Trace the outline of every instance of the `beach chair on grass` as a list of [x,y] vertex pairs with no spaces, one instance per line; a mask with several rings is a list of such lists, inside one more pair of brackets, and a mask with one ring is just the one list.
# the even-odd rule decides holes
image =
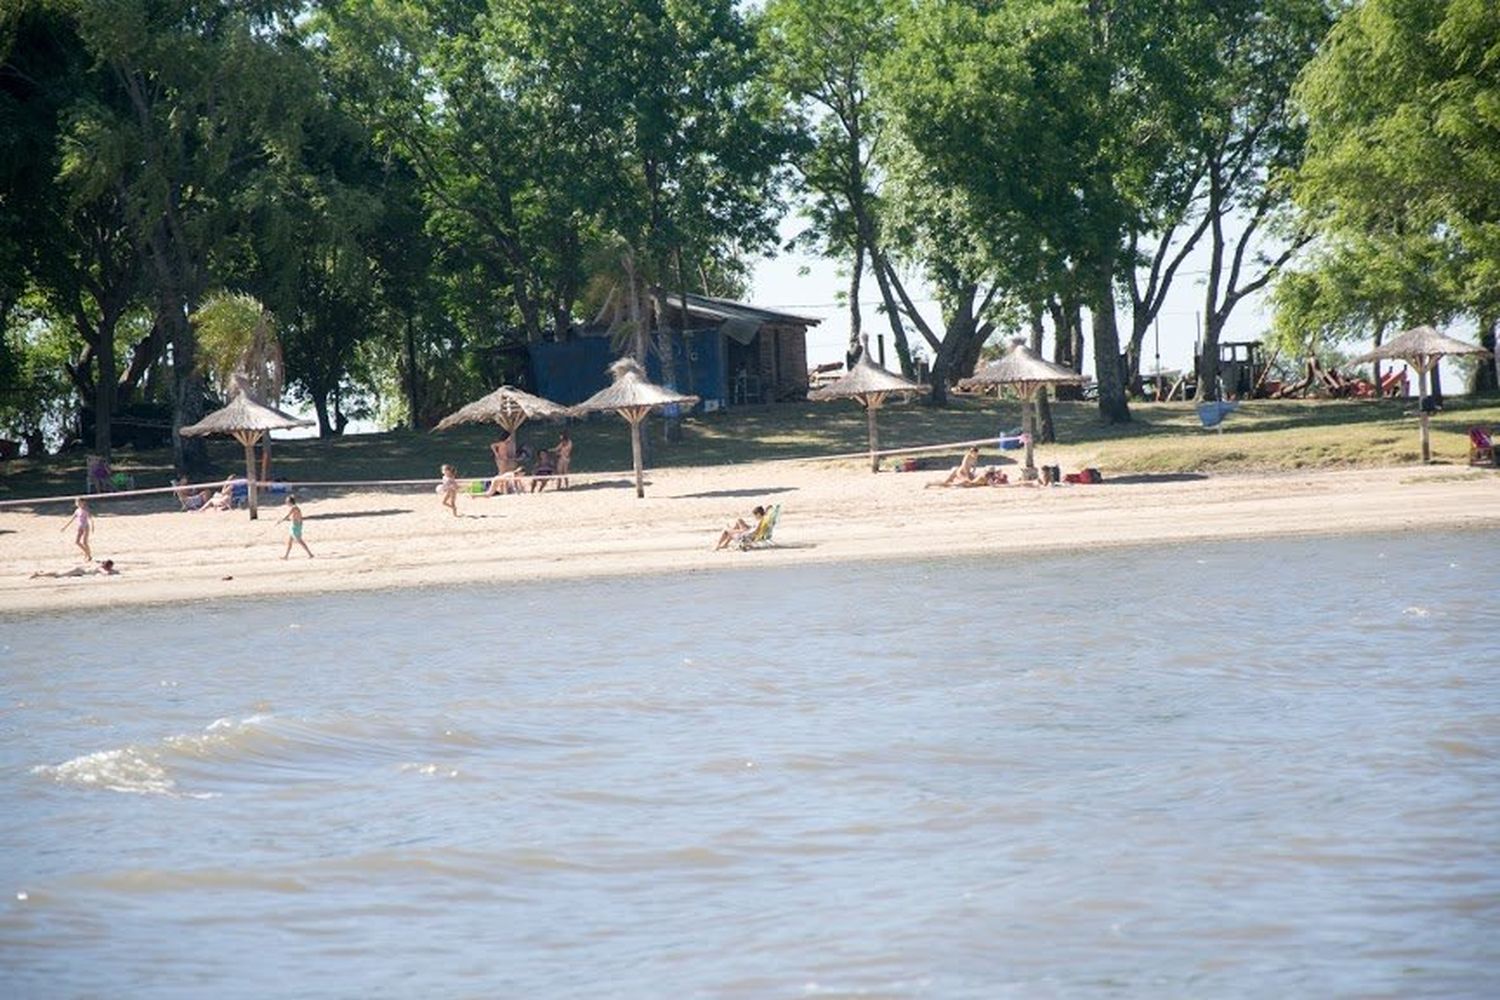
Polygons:
[[122,473],[114,472],[103,457],[90,454],[87,461],[86,484],[86,493],[106,493],[134,489],[134,478]]
[[1206,429],[1215,429],[1222,434],[1224,419],[1239,406],[1239,401],[1210,401],[1198,405],[1197,412],[1202,426]]
[[779,515],[781,505],[776,504],[771,506],[753,531],[748,532],[739,538],[738,545],[741,550],[769,547],[774,546],[773,534]]
[[1469,466],[1488,465],[1492,466],[1497,465],[1492,436],[1482,427],[1474,426],[1469,429]]

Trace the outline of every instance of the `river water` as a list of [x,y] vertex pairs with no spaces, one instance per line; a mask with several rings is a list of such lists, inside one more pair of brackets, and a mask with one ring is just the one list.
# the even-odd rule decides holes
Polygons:
[[1500,976],[1500,540],[1493,534],[1277,541],[995,560],[742,569],[677,577],[379,593],[7,619],[0,623],[0,997],[1335,997],[1492,996]]

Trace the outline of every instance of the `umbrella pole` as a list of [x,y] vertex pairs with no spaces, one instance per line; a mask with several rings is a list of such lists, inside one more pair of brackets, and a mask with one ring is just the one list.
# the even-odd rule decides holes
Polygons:
[[1036,468],[1034,464],[1034,442],[1036,421],[1035,410],[1035,394],[1030,394],[1022,399],[1023,421],[1023,434],[1025,438],[1025,467],[1023,471],[1023,481],[1031,481],[1038,478]]
[[635,478],[636,494],[638,499],[644,497],[643,480],[643,469],[641,435],[641,424],[644,414],[636,415],[632,413],[626,415],[631,427],[631,436],[633,463]]
[[245,451],[248,513],[251,520],[258,519],[254,446],[259,433],[243,432],[238,432],[234,435],[241,441]]
[[1425,464],[1429,463],[1431,458],[1430,445],[1429,413],[1426,405],[1427,391],[1427,377],[1430,365],[1421,362],[1418,367],[1420,442],[1421,461]]
[[871,465],[871,471],[875,473],[879,472],[879,443],[876,412],[879,406],[880,401],[878,397],[870,397],[866,402],[868,435]]

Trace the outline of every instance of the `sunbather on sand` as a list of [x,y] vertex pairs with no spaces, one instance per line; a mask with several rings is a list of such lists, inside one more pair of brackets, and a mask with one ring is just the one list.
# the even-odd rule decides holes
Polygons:
[[30,578],[56,578],[79,577],[94,575],[118,575],[119,571],[115,567],[113,561],[109,559],[105,559],[96,566],[77,566],[65,571],[37,571],[32,574]]
[[740,518],[722,532],[714,550],[721,550],[739,541],[749,534],[753,533],[766,516],[766,509],[762,506],[756,506],[752,512],[756,523],[751,524]]
[[974,484],[979,456],[979,450],[977,446],[971,446],[965,453],[959,465],[954,467],[944,480],[928,483],[927,487],[944,487],[956,485],[963,486]]
[[955,486],[964,488],[979,487],[1002,486],[1007,485],[1009,481],[1007,476],[999,467],[993,466],[976,468],[974,477],[970,480],[955,482]]
[[202,506],[198,508],[199,512],[210,509],[224,511],[233,510],[234,502],[234,494],[237,487],[245,487],[246,481],[243,477],[237,478],[232,474],[225,479],[218,492],[207,498]]

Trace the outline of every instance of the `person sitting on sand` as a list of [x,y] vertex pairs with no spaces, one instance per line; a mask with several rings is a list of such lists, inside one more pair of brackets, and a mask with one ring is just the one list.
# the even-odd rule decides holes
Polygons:
[[36,571],[31,576],[32,580],[40,577],[53,578],[80,577],[92,575],[118,575],[119,571],[115,567],[113,560],[105,559],[96,566],[77,566],[65,571]]
[[184,511],[195,511],[204,508],[213,497],[213,492],[207,488],[194,492],[189,489],[189,478],[185,475],[174,479],[174,493],[181,504]]
[[570,469],[573,446],[568,430],[564,428],[561,432],[558,441],[553,450],[555,483],[558,489],[564,489],[568,487],[568,477]]
[[531,484],[530,491],[534,493],[545,489],[555,473],[555,461],[550,451],[543,449],[537,455],[536,461],[531,471]]
[[993,466],[976,468],[974,478],[966,480],[960,480],[952,484],[954,487],[963,488],[995,487],[1008,485],[1009,481],[1007,476],[999,467]]
[[977,446],[971,446],[965,453],[959,465],[953,468],[944,480],[928,483],[927,487],[944,487],[956,485],[964,486],[972,484],[976,478],[976,469],[979,457],[979,450]]
[[755,524],[748,523],[742,518],[738,518],[733,524],[722,532],[714,550],[721,550],[739,541],[749,534],[753,533],[766,516],[766,508],[762,506],[756,506],[752,512]]
[[232,510],[235,503],[235,492],[237,488],[243,488],[246,481],[243,477],[237,478],[232,474],[224,480],[218,491],[207,498],[202,506],[198,508],[199,512],[210,509],[224,511]]

